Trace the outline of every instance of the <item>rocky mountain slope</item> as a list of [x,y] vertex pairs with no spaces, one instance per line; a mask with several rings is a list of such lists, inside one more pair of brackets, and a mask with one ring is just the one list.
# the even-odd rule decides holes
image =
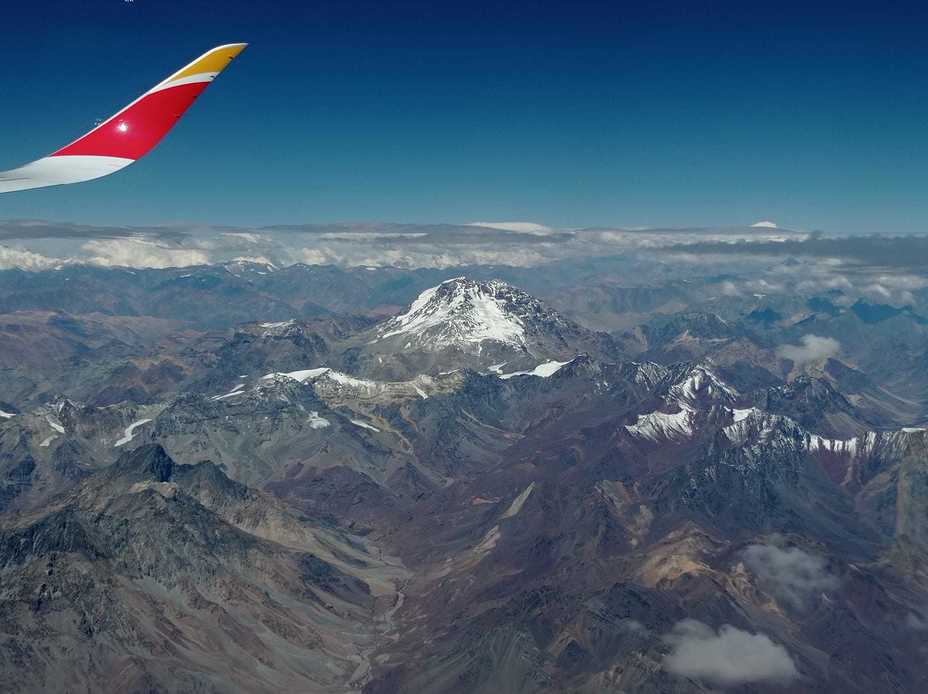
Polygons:
[[320,526],[224,476],[214,464],[178,465],[158,446],[148,445],[127,454],[38,510],[5,519],[0,526],[0,573],[5,592],[0,615],[4,638],[0,661],[10,691],[216,691],[267,692],[285,690],[341,691],[370,667],[366,652],[390,623],[382,618],[396,599],[393,581],[404,576],[401,566],[387,563],[361,540]]
[[[926,685],[921,638],[928,626],[928,437],[919,401],[896,387],[870,351],[846,345],[850,333],[889,341],[893,320],[921,330],[911,311],[887,316],[796,299],[747,301],[653,317],[634,332],[613,336],[589,329],[542,301],[502,281],[459,278],[432,285],[389,317],[269,315],[230,327],[155,331],[123,341],[117,361],[177,364],[172,379],[125,375],[91,353],[102,344],[91,329],[86,358],[63,380],[35,362],[49,397],[10,392],[0,399],[0,672],[15,691],[225,692],[229,691],[400,692],[920,692]],[[281,282],[292,306],[294,279],[244,264],[222,269],[222,286]],[[804,327],[812,306],[826,346],[805,356]],[[913,366],[920,333],[905,333],[900,370]],[[654,301],[682,301],[698,291],[682,285],[655,295]],[[213,269],[170,278],[177,285],[219,272]],[[332,295],[346,287],[335,273]]]

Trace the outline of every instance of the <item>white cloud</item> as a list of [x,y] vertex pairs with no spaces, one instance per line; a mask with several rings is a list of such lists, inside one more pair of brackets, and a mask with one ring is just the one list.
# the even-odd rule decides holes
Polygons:
[[721,283],[720,288],[723,295],[728,296],[740,296],[742,293],[738,288],[735,283],[729,281],[725,281]]
[[26,250],[17,249],[4,246],[0,246],[0,269],[7,269],[18,268],[26,270],[43,270],[61,264],[62,260],[46,256]]
[[798,366],[836,356],[840,351],[840,343],[832,338],[807,334],[802,337],[799,345],[785,345],[778,348],[777,354],[782,358],[791,360]]
[[786,650],[763,634],[753,634],[725,624],[716,633],[708,626],[696,620],[688,619],[678,622],[664,639],[673,649],[663,660],[663,667],[671,673],[701,680],[713,685],[730,686],[752,683],[767,682],[787,684],[799,676],[794,662]]
[[861,293],[872,300],[891,304],[902,305],[915,303],[916,299],[912,291],[923,289],[928,285],[928,281],[924,278],[906,274],[895,275],[881,274],[871,283],[861,289]]
[[[188,225],[164,227],[102,227],[44,222],[0,222],[0,237],[16,241],[15,248],[38,254],[68,258],[68,262],[114,266],[149,267],[182,266],[206,262],[221,263],[240,256],[267,258],[280,267],[296,262],[337,265],[343,267],[392,265],[403,268],[442,268],[474,264],[504,265],[530,267],[572,258],[597,257],[606,254],[642,252],[679,243],[705,242],[714,239],[772,239],[771,230],[738,228],[713,230],[695,229],[636,231],[628,229],[556,229],[531,221],[481,221],[469,225],[364,223],[255,227]],[[7,263],[40,270],[41,260],[21,258]]]
[[899,274],[895,275],[883,274],[877,278],[877,282],[884,286],[899,290],[916,290],[928,287],[928,279],[910,274]]
[[864,287],[861,291],[862,293],[870,298],[880,301],[889,301],[892,299],[893,295],[892,291],[878,283],[874,283]]
[[841,275],[834,275],[832,276],[825,276],[815,277],[801,281],[796,285],[796,289],[801,292],[806,293],[834,290],[853,291],[854,285],[848,278]]
[[333,243],[301,248],[291,254],[292,260],[310,265],[334,264],[344,267],[395,267],[411,269],[420,268],[446,268],[464,265],[478,265],[483,264],[527,267],[540,264],[547,259],[545,244],[536,244],[528,248],[520,246],[505,246],[501,248],[494,245],[468,246],[458,245],[445,248],[436,245],[422,244],[406,244],[398,247],[374,246],[363,244]]
[[297,255],[296,262],[300,262],[309,265],[323,265],[336,263],[336,259],[319,249],[315,248],[302,248]]
[[798,608],[802,608],[813,595],[838,587],[838,579],[827,571],[825,561],[820,557],[808,553],[797,547],[783,548],[773,545],[758,544],[747,547],[744,552],[744,561],[747,566],[758,578],[762,587],[775,597]]
[[160,245],[153,241],[141,239],[108,239],[89,241],[81,247],[92,256],[86,262],[104,266],[152,268],[183,267],[210,263],[209,255],[201,250],[189,248],[173,248]]

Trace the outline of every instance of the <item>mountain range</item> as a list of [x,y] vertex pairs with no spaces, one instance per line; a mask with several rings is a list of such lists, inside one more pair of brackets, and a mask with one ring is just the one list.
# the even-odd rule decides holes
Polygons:
[[500,692],[920,692],[926,687],[923,638],[928,626],[928,443],[923,306],[894,311],[819,291],[719,298],[717,276],[686,283],[676,277],[625,290],[603,276],[577,274],[537,295],[490,275],[491,267],[451,280],[427,271],[274,268],[241,264],[137,271],[78,268],[26,273],[30,289],[5,294],[0,333],[0,668],[10,691],[483,693]]

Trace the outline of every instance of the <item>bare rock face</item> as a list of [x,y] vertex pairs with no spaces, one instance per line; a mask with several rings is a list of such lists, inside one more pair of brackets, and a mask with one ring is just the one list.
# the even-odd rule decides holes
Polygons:
[[[306,689],[321,691],[344,686],[362,661],[359,656],[383,628],[373,619],[391,577],[403,575],[400,568],[384,565],[361,540],[311,524],[270,499],[228,479],[213,465],[178,466],[159,445],[148,445],[126,454],[111,466],[89,477],[45,508],[4,523],[0,531],[0,574],[6,590],[1,617],[5,636],[2,662],[7,684],[17,691],[62,691],[75,687],[98,691],[270,691]],[[228,679],[229,657],[236,661],[236,678]]]

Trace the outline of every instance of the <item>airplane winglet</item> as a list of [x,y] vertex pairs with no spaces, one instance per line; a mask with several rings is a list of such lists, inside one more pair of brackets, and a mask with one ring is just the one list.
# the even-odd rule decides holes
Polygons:
[[0,172],[0,193],[81,182],[109,175],[135,162],[155,147],[208,85],[248,44],[242,43],[224,45],[214,48],[174,73],[86,134],[50,155],[13,170]]

